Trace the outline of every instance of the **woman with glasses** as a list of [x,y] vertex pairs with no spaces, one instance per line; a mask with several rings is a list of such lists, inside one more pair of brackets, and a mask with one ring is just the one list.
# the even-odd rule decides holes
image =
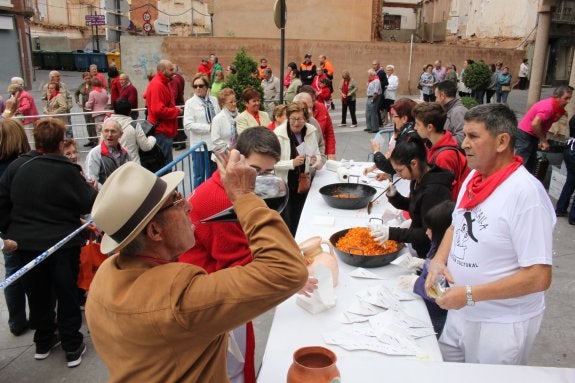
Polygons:
[[[305,103],[292,103],[287,108],[287,120],[273,131],[279,139],[281,150],[281,159],[275,166],[275,172],[287,183],[289,191],[289,198],[288,203],[282,214],[292,234],[295,235],[301,214],[308,192],[299,185],[300,174],[312,174],[323,166],[317,140],[316,129],[313,125],[306,123],[308,111]],[[299,154],[298,149],[303,145],[306,154]]]
[[210,159],[211,153],[214,146],[211,136],[212,126],[213,120],[220,111],[219,105],[215,97],[209,95],[208,91],[209,83],[208,77],[198,72],[192,79],[192,84],[194,95],[186,101],[185,105],[183,121],[184,129],[189,132],[190,144],[190,148],[202,141],[206,141],[208,152],[208,163],[205,163],[204,157],[201,148],[196,149],[192,154],[194,178],[194,188],[200,185],[204,178],[204,169],[207,165],[209,169],[209,173],[206,178],[214,172],[217,168],[216,163]]
[[411,220],[398,227],[381,226],[373,236],[382,244],[389,239],[404,243],[409,243],[420,258],[425,258],[430,248],[431,243],[426,233],[427,228],[424,222],[423,218],[431,208],[441,202],[451,200],[451,187],[454,176],[452,172],[436,166],[430,167],[427,161],[427,149],[423,140],[415,133],[398,142],[390,157],[391,164],[399,177],[410,181],[410,190],[408,198],[400,194],[392,184],[387,192],[387,199],[395,208],[409,212]]
[[247,87],[242,93],[241,97],[246,109],[236,117],[236,125],[238,134],[239,134],[248,128],[258,126],[268,126],[271,122],[269,115],[265,112],[260,110],[260,94],[255,88]]
[[221,110],[214,118],[212,124],[211,139],[215,147],[220,147],[235,148],[237,140],[237,134],[235,118],[237,115],[237,105],[235,93],[231,88],[224,88],[219,93],[218,100]]
[[387,153],[384,154],[380,152],[380,145],[377,139],[370,140],[374,159],[374,165],[364,169],[364,175],[376,169],[381,170],[388,174],[379,174],[375,177],[379,180],[387,179],[391,175],[396,174],[390,163],[389,158],[396,144],[403,140],[411,134],[417,134],[415,128],[415,122],[412,111],[416,104],[416,102],[408,98],[401,98],[390,106],[390,114],[394,127],[394,133],[390,140]]

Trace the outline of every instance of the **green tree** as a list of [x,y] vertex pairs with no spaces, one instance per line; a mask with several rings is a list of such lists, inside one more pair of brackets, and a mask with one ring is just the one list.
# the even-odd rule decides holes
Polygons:
[[468,109],[470,109],[480,104],[478,102],[474,97],[461,97],[461,101],[464,106]]
[[241,95],[244,89],[251,87],[255,88],[260,94],[260,98],[263,99],[263,90],[261,86],[261,82],[258,76],[257,66],[257,62],[248,55],[245,47],[241,47],[234,59],[233,64],[236,69],[236,73],[229,75],[223,85],[223,88],[232,88],[236,94],[238,110],[241,112],[245,110],[245,106],[243,100],[241,99]]
[[464,71],[463,77],[462,79],[465,85],[473,90],[486,89],[489,85],[492,73],[487,64],[480,62],[475,62],[467,66]]

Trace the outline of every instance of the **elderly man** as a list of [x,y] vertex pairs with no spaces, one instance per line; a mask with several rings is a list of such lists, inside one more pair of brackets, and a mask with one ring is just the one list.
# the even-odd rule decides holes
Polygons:
[[462,103],[460,99],[456,98],[457,92],[457,85],[449,80],[444,80],[436,85],[434,92],[435,92],[436,102],[442,105],[447,114],[447,118],[443,128],[445,131],[449,131],[460,147],[464,137],[463,129],[464,123],[464,116],[467,111],[467,109]]
[[552,97],[541,100],[533,105],[527,112],[520,122],[515,147],[515,153],[519,156],[523,158],[524,165],[530,172],[534,171],[537,155],[538,146],[544,151],[549,150],[549,144],[547,138],[547,133],[555,121],[557,121],[566,113],[565,106],[570,102],[574,89],[566,85],[561,85],[555,89]]
[[99,194],[92,210],[93,220],[107,233],[102,240],[102,252],[120,252],[102,264],[92,283],[86,309],[86,316],[94,346],[109,369],[109,382],[139,381],[144,382],[227,382],[226,359],[228,332],[272,308],[298,291],[306,283],[307,271],[298,247],[278,213],[270,209],[254,193],[256,170],[247,164],[236,149],[231,151],[227,167],[220,169],[223,187],[234,208],[253,254],[253,261],[243,267],[234,267],[208,274],[202,267],[176,262],[178,256],[195,245],[194,226],[188,216],[193,207],[175,190],[184,177],[184,172],[175,171],[160,178],[132,163],[126,164],[110,177]]
[[544,291],[550,287],[551,275],[553,230],[556,220],[553,207],[541,183],[523,167],[521,158],[513,154],[514,141],[517,133],[517,122],[514,112],[502,104],[485,104],[469,110],[465,116],[465,138],[462,145],[472,170],[462,186],[453,215],[453,220],[436,255],[431,262],[426,288],[430,288],[441,274],[450,282],[450,287],[436,302],[440,307],[449,310],[444,330],[438,341],[445,361],[498,364],[525,364],[539,329],[545,307]]
[[161,60],[157,66],[157,73],[150,82],[146,91],[146,103],[148,110],[148,119],[155,127],[155,136],[158,144],[162,150],[167,163],[172,162],[173,158],[172,147],[174,138],[177,134],[178,125],[177,120],[178,116],[183,115],[183,110],[177,107],[172,93],[168,85],[175,73],[175,67],[173,63],[168,60]]
[[[366,108],[366,121],[367,127],[363,130],[370,133],[377,133],[379,130],[379,126],[381,117],[379,113],[379,102],[382,97],[383,99],[383,91],[379,77],[374,69],[369,69],[368,74],[367,101]],[[387,77],[384,71],[383,73],[387,82]]]
[[123,73],[119,75],[120,89],[118,99],[126,99],[129,103],[132,109],[131,116],[133,120],[137,120],[139,116],[139,112],[134,109],[138,109],[138,92],[131,82],[129,76]]
[[101,86],[105,89],[109,88],[108,87],[108,83],[104,75],[103,74],[98,72],[98,68],[96,64],[91,64],[89,67],[89,72],[92,78],[94,78],[94,77],[99,79],[102,85]]
[[114,119],[109,119],[103,122],[101,137],[102,135],[102,142],[97,146],[91,149],[87,156],[85,165],[87,178],[98,181],[99,188],[101,188],[106,179],[118,168],[130,160],[130,156],[126,150],[122,148],[119,142],[123,132],[122,128],[118,121]]
[[271,67],[264,70],[264,76],[261,82],[262,90],[263,88],[264,104],[264,109],[268,114],[269,116],[273,116],[273,112],[275,107],[279,104],[280,88],[280,82],[277,77],[273,76]]

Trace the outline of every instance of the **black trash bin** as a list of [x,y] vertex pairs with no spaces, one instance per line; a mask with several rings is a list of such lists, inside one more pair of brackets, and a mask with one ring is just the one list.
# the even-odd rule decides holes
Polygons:
[[57,52],[53,52],[45,51],[43,53],[43,65],[42,69],[57,70],[59,70],[61,66],[60,65],[59,56]]
[[76,71],[76,67],[75,60],[73,52],[58,52],[59,59],[60,65],[62,70],[71,71]]

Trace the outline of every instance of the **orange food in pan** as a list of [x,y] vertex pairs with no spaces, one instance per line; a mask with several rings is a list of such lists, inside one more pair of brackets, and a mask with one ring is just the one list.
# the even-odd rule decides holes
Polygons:
[[335,194],[330,197],[339,198],[359,198],[358,196],[347,194]]
[[336,246],[339,250],[352,254],[357,255],[375,256],[398,252],[398,242],[391,240],[385,241],[385,247],[376,242],[370,233],[370,229],[361,227],[350,229],[346,234],[337,241]]

